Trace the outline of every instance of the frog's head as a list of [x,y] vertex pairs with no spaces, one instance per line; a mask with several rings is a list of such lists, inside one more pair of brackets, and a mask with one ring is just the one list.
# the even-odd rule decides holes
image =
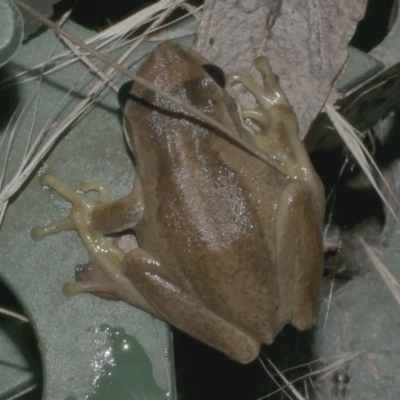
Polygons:
[[[199,54],[186,47],[174,42],[162,42],[146,58],[136,73],[162,90],[205,113],[225,126],[231,128],[232,132],[236,131],[236,120],[233,124],[230,109],[237,115],[236,103],[225,92],[225,75],[219,67],[211,64]],[[119,102],[124,111],[124,127],[127,140],[136,155],[134,136],[152,132],[152,136],[166,129],[166,118],[172,117],[176,121],[181,121],[185,126],[185,121],[205,126],[203,122],[185,108],[169,101],[161,95],[146,88],[137,82],[131,81],[122,85],[118,95]],[[187,129],[182,126],[173,129]]]

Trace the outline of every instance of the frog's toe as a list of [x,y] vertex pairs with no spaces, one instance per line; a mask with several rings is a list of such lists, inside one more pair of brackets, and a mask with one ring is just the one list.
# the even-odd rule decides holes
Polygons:
[[47,185],[51,187],[53,187],[54,184],[57,184],[58,180],[53,174],[49,173],[43,173],[45,174],[41,175],[39,181],[42,186]]
[[265,56],[260,56],[255,59],[254,64],[255,68],[260,72],[263,78],[264,84],[269,89],[273,92],[281,94],[283,91],[279,84],[279,80],[278,76],[273,73],[271,66],[268,60]]
[[105,283],[101,283],[86,281],[82,281],[78,282],[68,282],[63,285],[63,294],[69,297],[73,296],[77,294],[86,293],[91,293],[99,297],[112,300],[119,300],[113,293],[115,288],[111,284]]
[[80,264],[75,267],[75,281],[80,281],[103,282],[107,281],[105,275],[95,262],[92,261],[85,264]]
[[39,241],[43,239],[46,235],[46,231],[44,227],[34,226],[31,231],[31,236],[32,240],[37,241]]
[[41,240],[45,237],[50,234],[54,234],[60,232],[72,229],[74,228],[72,220],[69,218],[67,218],[62,220],[58,221],[46,226],[36,226],[32,228],[31,232],[31,236],[32,240],[36,241],[40,241]]
[[70,282],[65,285],[67,285],[64,289],[64,291],[71,292],[75,293],[80,286],[76,286],[75,283],[80,282],[86,284],[82,287],[87,289],[89,284],[95,285],[88,287],[91,289],[98,287],[99,284],[103,285],[108,288],[107,292],[93,292],[93,290],[88,290],[97,296],[103,298],[113,300],[117,300],[117,297],[110,293],[112,290],[111,285],[106,275],[102,269],[95,262],[91,261],[89,263],[77,265],[75,268],[75,278],[76,282]]
[[261,126],[266,127],[270,126],[271,122],[271,117],[269,112],[260,108],[245,108],[247,109],[242,109],[242,118],[246,119],[247,118],[254,120],[260,124]]
[[[78,193],[71,187],[59,179],[54,175],[50,173],[44,173],[40,178],[40,185],[46,185],[52,188],[56,191],[63,197],[70,202],[74,206],[81,206],[87,209],[92,208],[96,206],[96,202],[95,202],[84,195]],[[101,185],[97,183],[96,190],[99,186],[102,190],[103,196],[107,197],[106,189]]]
[[113,201],[113,199],[109,190],[107,187],[100,183],[95,181],[91,181],[93,182],[88,182],[81,184],[80,189],[81,191],[85,192],[85,193],[93,190],[98,192],[100,197],[99,202],[101,204],[105,204],[109,203]]
[[63,285],[63,291],[65,295],[70,296],[86,292],[91,293],[99,297],[110,300],[118,300],[118,296],[114,295],[115,289],[114,282],[110,281],[103,269],[95,261],[91,261],[85,264],[80,264],[75,267],[75,278],[76,282],[68,282]]

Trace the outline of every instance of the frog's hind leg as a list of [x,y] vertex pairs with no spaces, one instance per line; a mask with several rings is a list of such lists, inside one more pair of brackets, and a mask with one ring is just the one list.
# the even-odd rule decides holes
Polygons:
[[313,194],[308,185],[303,182],[296,182],[287,186],[282,192],[278,206],[279,211],[276,221],[277,243],[277,261],[279,285],[279,302],[283,323],[290,323],[301,331],[312,327],[316,321],[323,267],[322,219],[313,199]]
[[230,358],[243,363],[247,363],[255,359],[259,352],[259,343],[206,308],[195,295],[185,292],[175,281],[163,266],[143,249],[137,248],[128,253],[124,261],[124,273],[134,284],[140,292],[157,311],[161,318],[202,342],[224,353]]
[[[98,294],[103,297],[114,298],[121,298],[120,293],[124,293],[123,300],[136,305],[140,308],[157,316],[156,312],[137,290],[133,284],[121,273],[122,262],[126,253],[104,237],[103,231],[124,229],[127,223],[129,227],[141,218],[142,203],[141,198],[140,184],[135,186],[131,194],[115,202],[112,201],[111,196],[106,188],[96,182],[85,183],[81,187],[82,191],[97,190],[100,195],[100,201],[96,202],[90,199],[83,194],[76,191],[53,175],[48,173],[41,176],[40,183],[51,187],[73,204],[68,218],[62,220],[45,227],[36,227],[32,229],[31,235],[34,240],[41,240],[46,236],[60,231],[73,229],[77,231],[87,250],[91,261],[86,264],[78,276],[79,282],[69,282],[64,285],[64,293],[71,296],[79,293],[88,292]],[[130,211],[125,219],[120,214]],[[112,218],[116,214],[116,223]]]

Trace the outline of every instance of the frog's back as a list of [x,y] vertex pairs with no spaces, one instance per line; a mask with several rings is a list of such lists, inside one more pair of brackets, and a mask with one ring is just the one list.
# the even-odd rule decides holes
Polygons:
[[[142,88],[135,94],[140,100],[131,111],[130,121],[135,121],[135,126],[126,126],[130,142],[135,154],[139,176],[142,183],[145,209],[143,218],[136,228],[139,245],[146,250],[170,271],[177,284],[211,310],[262,341],[271,342],[281,327],[275,320],[277,313],[278,285],[275,268],[275,219],[276,205],[282,190],[287,182],[285,177],[257,158],[226,139],[191,115],[187,116],[186,110],[171,103],[160,96]],[[185,85],[170,88],[169,92],[208,114],[234,132],[235,126],[227,111],[225,101],[221,99],[221,89],[201,77],[193,79]],[[198,96],[199,87],[208,91],[204,98]]]
[[271,172],[265,163],[205,128],[179,130],[179,125],[191,123],[170,119],[168,123],[164,120],[162,132],[156,136],[144,136],[143,148],[138,157],[139,176],[142,182],[145,207],[145,216],[137,228],[139,244],[168,268],[180,286],[203,302],[208,308],[250,330],[253,335],[266,334],[272,340],[280,327],[269,333],[269,327],[277,327],[275,320],[278,295],[277,291],[278,283],[269,282],[276,279],[275,264],[275,205],[286,180],[281,175]]

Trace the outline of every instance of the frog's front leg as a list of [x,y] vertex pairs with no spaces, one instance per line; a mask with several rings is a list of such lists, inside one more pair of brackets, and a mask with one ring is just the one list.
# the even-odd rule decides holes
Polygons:
[[[106,297],[119,298],[153,314],[157,315],[156,311],[151,306],[136,289],[134,285],[124,276],[121,270],[125,252],[111,243],[104,237],[104,233],[118,232],[128,228],[133,228],[143,215],[143,202],[140,183],[137,179],[131,194],[113,202],[107,189],[95,182],[83,184],[80,189],[84,191],[95,190],[99,192],[100,201],[96,202],[90,199],[83,194],[77,192],[51,174],[43,174],[40,180],[41,184],[50,186],[73,204],[69,215],[66,219],[56,222],[45,227],[36,227],[32,229],[31,235],[34,240],[40,240],[50,234],[73,229],[77,231],[89,253],[90,261],[78,274],[81,280],[77,282],[67,282],[63,288],[65,294],[72,295],[84,292],[89,292],[102,295]],[[120,293],[125,293],[125,298],[121,298]],[[90,273],[88,269],[97,269]]]
[[142,295],[154,308],[162,319],[200,341],[224,353],[230,358],[243,363],[247,363],[253,360],[258,356],[260,344],[252,338],[206,308],[196,295],[184,291],[174,279],[164,266],[143,249],[137,248],[128,252],[124,260],[124,274],[135,285]]
[[239,74],[232,74],[227,77],[227,82],[231,85],[239,83],[243,84],[255,97],[259,107],[241,110],[241,115],[243,119],[247,118],[256,122],[259,127],[259,131],[255,131],[253,139],[258,147],[274,159],[281,163],[288,175],[292,179],[308,179],[308,171],[311,166],[308,156],[303,143],[298,135],[298,125],[297,118],[283,90],[280,86],[278,77],[273,73],[270,65],[266,57],[258,57],[255,61],[254,65],[259,71],[263,80],[264,86],[260,85],[250,76]]
[[142,219],[144,208],[142,197],[142,190],[140,180],[136,178],[135,184],[130,194],[118,200],[104,204],[100,204],[92,210],[92,224],[94,229],[104,234],[114,233],[133,228]]
[[308,329],[314,325],[316,320],[320,286],[321,285],[324,253],[323,254],[322,222],[319,209],[309,186],[304,182],[300,181],[292,183],[284,188],[280,197],[277,209],[276,226],[276,258],[279,294],[279,300],[280,316],[283,321],[288,321],[299,330]]

